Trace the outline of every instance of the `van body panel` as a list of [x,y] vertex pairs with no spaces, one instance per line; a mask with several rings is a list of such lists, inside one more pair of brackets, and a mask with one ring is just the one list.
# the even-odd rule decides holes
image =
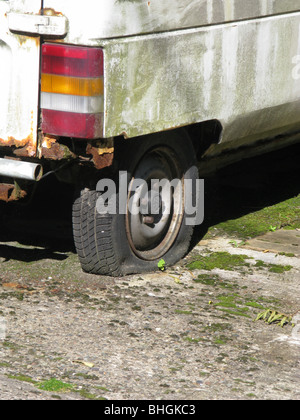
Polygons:
[[83,7],[75,7],[79,3],[72,1],[45,0],[44,7],[52,7],[67,17],[69,22],[69,32],[62,42],[78,45],[100,46],[104,48],[105,65],[104,76],[105,106],[103,136],[110,137],[122,134],[128,137],[132,137],[214,119],[219,120],[223,127],[222,142],[239,140],[239,143],[248,143],[256,140],[300,129],[299,107],[300,85],[295,75],[295,58],[300,55],[300,13],[298,1],[260,0],[178,0],[174,1],[114,0],[86,0]]
[[248,144],[256,140],[298,131],[300,127],[299,109],[300,105],[300,13],[298,0],[251,0],[246,2],[242,0],[153,0],[87,0],[83,3],[78,0],[44,0],[42,9],[42,0],[0,0],[0,61],[6,65],[0,65],[0,145],[16,147],[20,155],[32,156],[36,154],[39,123],[40,34],[47,34],[48,28],[37,28],[35,35],[9,30],[8,19],[9,13],[22,14],[22,19],[13,21],[18,24],[28,16],[28,29],[36,21],[33,15],[61,16],[60,36],[43,37],[42,41],[103,48],[104,60],[104,106],[102,134],[105,139],[116,136],[134,137],[210,120],[218,120],[223,128],[221,142],[228,143]]
[[66,42],[87,45],[95,45],[102,39],[122,37],[192,28],[229,22],[250,19],[279,14],[293,12],[299,10],[299,0],[183,0],[87,0],[83,2],[79,0],[44,0],[44,9],[51,8],[67,17],[69,21],[69,32],[66,38]]
[[219,120],[223,127],[223,141],[260,138],[300,129],[300,83],[295,74],[295,58],[300,52],[300,12],[291,14],[287,18],[283,15],[208,27],[106,41],[104,45],[105,59],[105,123],[104,132],[107,137],[124,133],[130,137],[214,119]]
[[28,34],[14,33],[8,29],[8,17],[9,12],[29,14],[39,14],[41,7],[41,0],[22,0],[8,1],[0,0],[0,91],[1,95],[0,100],[0,146],[7,146],[18,149],[20,155],[29,156],[35,156],[37,144],[38,114],[39,83],[40,67],[40,41],[39,37],[33,36],[28,36]]

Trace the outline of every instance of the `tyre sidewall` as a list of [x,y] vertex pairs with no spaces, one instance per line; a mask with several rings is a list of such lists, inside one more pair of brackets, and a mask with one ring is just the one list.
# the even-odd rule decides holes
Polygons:
[[[119,171],[127,171],[129,180],[131,179],[137,165],[144,155],[151,149],[161,146],[168,147],[173,150],[177,157],[181,166],[184,175],[184,179],[192,179],[193,183],[198,177],[198,171],[196,164],[192,143],[183,130],[179,133],[172,132],[159,135],[141,137],[132,141],[128,139],[121,149],[119,155],[117,153]],[[115,252],[116,256],[119,261],[121,271],[123,275],[151,271],[157,269],[157,264],[160,258],[152,261],[146,261],[138,257],[131,248],[126,233],[126,215],[122,214],[116,214],[112,216],[112,241],[115,245]],[[176,239],[172,246],[162,257],[165,261],[167,266],[173,265],[187,253],[193,231],[194,226],[188,226],[186,222],[187,215],[185,213]],[[119,201],[117,196],[117,207]]]

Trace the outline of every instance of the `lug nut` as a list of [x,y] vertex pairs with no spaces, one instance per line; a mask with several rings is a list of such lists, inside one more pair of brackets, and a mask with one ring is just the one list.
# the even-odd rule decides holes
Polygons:
[[154,217],[150,216],[144,216],[143,219],[143,223],[146,224],[153,224],[154,222]]

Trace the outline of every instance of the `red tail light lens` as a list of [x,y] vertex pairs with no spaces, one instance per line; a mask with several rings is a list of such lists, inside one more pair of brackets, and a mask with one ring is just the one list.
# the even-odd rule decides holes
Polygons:
[[103,49],[95,48],[69,46],[58,44],[44,44],[42,48],[41,104],[42,112],[42,131],[48,134],[60,136],[91,139],[102,137],[103,133],[103,106],[104,98],[103,75]]
[[51,44],[44,44],[42,47],[43,62],[42,60],[42,73],[68,76],[73,77],[99,77],[103,76],[103,50],[96,48],[87,48],[70,46]]

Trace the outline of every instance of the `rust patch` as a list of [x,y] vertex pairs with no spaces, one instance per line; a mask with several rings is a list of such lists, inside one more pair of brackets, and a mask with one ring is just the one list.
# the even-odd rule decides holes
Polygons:
[[15,148],[16,148],[13,152],[16,156],[23,157],[34,157],[36,154],[36,145],[34,133],[34,114],[32,110],[31,113],[31,131],[29,135],[25,138],[20,140],[10,136],[6,139],[1,139],[0,137],[0,146]]
[[27,192],[23,190],[16,184],[5,184],[1,183],[0,186],[0,201],[10,202],[19,200],[26,197],[27,193]]
[[113,164],[114,154],[114,143],[113,139],[107,139],[109,140],[95,142],[91,143],[90,141],[87,145],[86,152],[88,155],[92,155],[95,168],[99,170],[110,166]]
[[18,140],[13,137],[8,137],[8,139],[0,139],[0,144],[1,146],[10,147],[23,147],[29,143],[31,138],[31,135],[29,135],[26,139],[20,140]]
[[17,37],[19,42],[21,46],[26,44],[29,41],[34,41],[35,44],[38,48],[40,45],[40,37],[37,35],[30,35],[32,36],[27,35],[15,34],[17,33],[13,34]]
[[53,160],[61,160],[65,159],[76,158],[76,156],[66,145],[60,144],[58,142],[58,138],[54,137],[50,137],[44,136],[42,140],[40,151],[40,158],[50,159]]
[[34,157],[36,153],[36,148],[33,140],[33,136],[29,135],[26,139],[20,140],[16,140],[15,138],[11,137],[10,136],[7,140],[3,139],[0,139],[0,146],[9,147],[14,148],[13,152],[16,156],[23,157]]
[[28,143],[25,147],[17,149],[14,152],[15,155],[19,157],[34,157],[36,154],[36,148],[35,144],[31,141],[28,141]]
[[64,15],[60,12],[55,11],[53,8],[45,8],[41,10],[41,14],[45,16],[62,16]]
[[31,133],[26,139],[20,140],[15,139],[14,137],[8,137],[8,140],[0,139],[0,146],[9,147],[13,148],[14,150],[13,151],[14,155],[21,157],[34,157],[36,153],[36,147],[33,139],[33,135]]

